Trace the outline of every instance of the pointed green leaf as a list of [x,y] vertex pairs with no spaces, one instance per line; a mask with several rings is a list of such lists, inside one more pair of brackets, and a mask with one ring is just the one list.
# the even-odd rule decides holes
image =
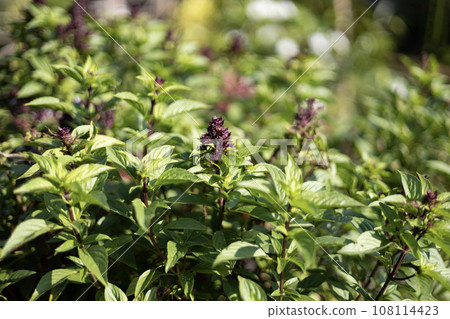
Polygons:
[[171,184],[187,182],[196,182],[200,179],[197,176],[191,173],[184,169],[178,168],[171,168],[163,173],[154,183],[152,187],[156,189],[164,185]]
[[155,278],[154,278],[156,273],[156,269],[150,269],[141,274],[141,275],[137,280],[134,292],[135,297],[139,296],[140,294],[146,290]]
[[15,195],[16,194],[31,193],[35,194],[48,193],[58,193],[58,190],[51,182],[44,178],[40,177],[36,177],[28,181],[24,184],[14,190]]
[[191,111],[209,108],[210,107],[205,104],[200,102],[189,100],[179,100],[172,103],[164,109],[162,116],[163,119],[168,119],[186,112],[187,113]]
[[106,287],[108,285],[107,274],[106,272],[108,267],[108,257],[105,247],[96,245],[86,249],[78,249],[80,259],[86,267],[96,278],[98,280]]
[[232,260],[236,260],[250,258],[263,257],[267,256],[265,252],[257,245],[250,243],[242,241],[234,242],[220,252],[220,253],[216,258],[213,264],[213,268],[220,264],[225,263]]
[[89,179],[97,176],[104,172],[114,169],[111,167],[99,164],[84,164],[73,170],[69,172],[65,178],[65,183],[68,185],[75,182],[79,182],[81,183]]
[[401,176],[402,184],[406,197],[410,200],[420,200],[422,196],[422,186],[420,180],[416,177],[410,174],[399,172]]
[[29,301],[37,300],[43,294],[49,290],[65,281],[70,276],[79,272],[81,270],[77,269],[68,268],[66,269],[56,269],[49,272],[44,275],[40,280]]
[[267,301],[267,296],[263,288],[253,281],[249,279],[244,278],[240,276],[238,276],[239,286],[239,292],[240,296],[243,301]]
[[194,285],[194,274],[190,272],[184,271],[180,273],[180,280],[183,291],[186,297],[190,299],[190,300],[194,300],[194,296],[193,296],[192,292]]
[[118,287],[110,283],[108,283],[108,284],[105,288],[105,292],[104,297],[105,295],[105,301],[128,301],[128,299],[125,293]]
[[167,259],[165,269],[166,274],[173,266],[175,266],[179,259],[183,257],[187,253],[187,249],[184,247],[172,241],[168,241],[167,244]]
[[4,259],[7,255],[20,246],[37,237],[43,234],[53,230],[57,230],[63,228],[58,225],[43,219],[28,219],[18,225],[16,229],[15,229],[3,248],[0,260]]

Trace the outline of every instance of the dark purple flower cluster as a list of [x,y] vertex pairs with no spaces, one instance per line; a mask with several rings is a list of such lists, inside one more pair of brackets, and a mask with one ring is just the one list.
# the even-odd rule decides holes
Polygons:
[[427,191],[425,195],[425,199],[424,201],[430,208],[434,207],[437,202],[437,195],[438,197],[437,191],[432,192],[431,190],[427,189]]
[[313,120],[317,113],[315,106],[314,107],[315,99],[310,97],[307,101],[307,108],[298,107],[298,113],[296,113],[295,117],[295,121],[294,128],[298,130],[302,130],[306,129],[311,122]]
[[229,148],[234,146],[230,140],[231,133],[228,129],[224,127],[224,120],[220,117],[213,116],[212,120],[209,124],[207,131],[207,133],[201,136],[202,150],[208,150],[211,146],[211,151],[209,154],[209,160],[216,162],[221,160],[222,155],[227,153]]
[[162,86],[165,82],[166,81],[162,78],[158,76],[156,76],[155,81],[158,85],[159,83],[159,86]]
[[74,140],[73,136],[71,134],[70,128],[65,127],[63,128],[60,127],[59,126],[57,134],[53,133],[51,134],[58,138],[62,141],[64,145],[68,146],[73,144]]

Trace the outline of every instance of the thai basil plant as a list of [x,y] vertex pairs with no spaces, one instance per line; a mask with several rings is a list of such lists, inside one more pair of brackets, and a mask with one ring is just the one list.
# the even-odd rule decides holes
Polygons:
[[[448,268],[450,249],[450,193],[446,189],[445,177],[428,175],[420,161],[432,159],[433,150],[414,156],[411,164],[406,157],[396,158],[398,169],[385,163],[397,155],[392,141],[398,132],[387,128],[396,124],[373,114],[369,120],[387,136],[386,155],[367,146],[375,140],[374,128],[366,129],[351,153],[329,146],[328,125],[324,103],[314,97],[296,94],[273,124],[269,117],[251,124],[262,112],[254,109],[252,121],[239,121],[227,107],[237,100],[267,101],[268,83],[262,79],[257,89],[231,71],[222,92],[225,104],[211,106],[207,92],[205,98],[185,83],[195,83],[198,75],[220,63],[188,50],[167,26],[149,23],[144,28],[156,38],[150,42],[119,31],[144,23],[140,20],[111,23],[112,35],[127,42],[129,51],[142,52],[141,61],[148,61],[152,68],[131,63],[94,24],[88,24],[75,6],[67,12],[59,8],[36,4],[27,9],[23,25],[14,25],[17,49],[2,64],[0,151],[0,297],[5,300],[246,300],[308,301],[315,300],[446,300],[450,297],[450,272]],[[448,146],[442,123],[428,137]],[[427,91],[437,106],[441,106],[439,82]],[[229,63],[244,73],[246,68],[234,62],[239,50],[235,42]],[[434,165],[445,172],[445,154],[438,152]],[[411,127],[411,119],[401,117],[403,127]],[[369,106],[380,113],[382,100]],[[167,70],[160,65],[181,62]],[[407,115],[400,107],[395,112]]]

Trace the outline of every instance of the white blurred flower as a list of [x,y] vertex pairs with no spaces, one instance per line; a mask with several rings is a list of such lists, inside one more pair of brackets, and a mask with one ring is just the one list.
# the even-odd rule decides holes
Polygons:
[[405,80],[400,78],[397,78],[392,81],[391,80],[390,87],[392,92],[396,94],[401,98],[406,100],[407,99],[409,94],[408,89],[406,85]]
[[258,28],[256,32],[256,36],[259,42],[263,43],[265,45],[272,45],[279,39],[281,34],[282,34],[283,30],[281,27],[275,24],[268,24]]
[[290,59],[298,54],[300,50],[298,45],[293,39],[289,38],[283,38],[276,42],[276,53],[286,59]]
[[107,19],[116,17],[129,15],[130,13],[126,0],[102,0],[100,1],[94,1],[93,3],[95,10],[96,14],[99,16]]
[[345,54],[349,53],[350,49],[350,42],[348,38],[342,32],[338,31],[333,31],[331,34],[331,43],[337,42],[333,45],[333,49],[336,53],[341,54]]
[[262,0],[256,0],[249,3],[246,8],[246,13],[249,19],[258,20],[266,19],[277,20],[288,20],[298,15],[298,10],[294,3],[290,1],[284,1]]
[[346,36],[342,32],[336,31],[331,32],[327,34],[327,33],[318,32],[313,34],[309,37],[308,42],[309,47],[313,54],[318,56],[329,50],[329,51],[333,50],[339,54],[345,54],[349,52],[350,48],[350,42]]
[[316,55],[320,55],[326,51],[330,45],[330,42],[326,34],[318,32],[311,35],[308,40],[308,45],[311,51]]

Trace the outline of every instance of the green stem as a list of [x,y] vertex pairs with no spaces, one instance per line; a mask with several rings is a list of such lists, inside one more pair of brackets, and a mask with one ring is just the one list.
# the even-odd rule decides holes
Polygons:
[[409,248],[404,246],[401,254],[398,260],[393,269],[388,275],[386,281],[381,289],[374,300],[378,301],[381,299],[383,295],[390,283],[395,277],[395,276],[399,269],[405,257],[409,250]]
[[[284,277],[285,272],[283,267],[283,270],[280,275],[280,301],[284,300],[283,299],[284,287],[285,278]],[[284,239],[283,237],[282,256],[281,254],[282,259],[285,259],[286,257],[287,240],[287,236],[283,234]],[[290,221],[289,219],[285,224],[286,232],[288,232],[289,231]]]

